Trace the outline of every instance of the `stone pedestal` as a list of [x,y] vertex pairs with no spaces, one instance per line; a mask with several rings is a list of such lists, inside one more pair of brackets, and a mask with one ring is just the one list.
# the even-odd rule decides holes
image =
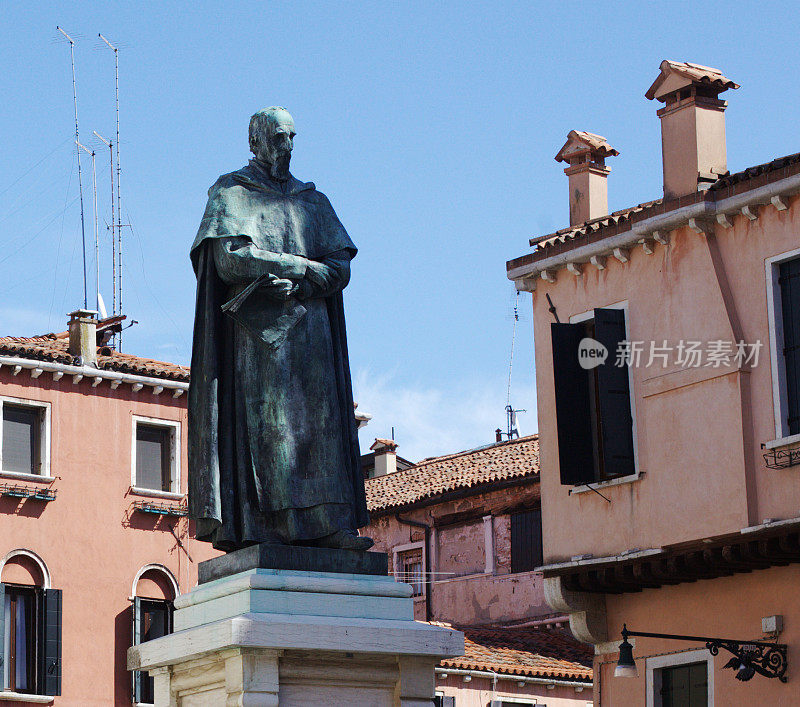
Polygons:
[[[434,666],[443,658],[463,654],[463,636],[459,632],[414,621],[410,586],[381,575],[255,567],[205,582],[175,601],[174,634],[129,649],[128,669],[148,670],[156,682],[156,707],[257,706],[431,707],[434,690]],[[227,567],[220,572],[205,568],[200,577],[211,577],[252,564],[269,564],[269,559],[258,553],[255,561],[242,563],[229,555],[218,559]],[[344,561],[338,567],[353,566]]]

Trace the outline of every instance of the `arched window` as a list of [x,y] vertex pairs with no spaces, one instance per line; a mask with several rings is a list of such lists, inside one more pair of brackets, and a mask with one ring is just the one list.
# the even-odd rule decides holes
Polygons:
[[[179,592],[178,584],[171,572],[162,565],[153,564],[143,567],[137,574],[132,586],[132,636],[134,645],[159,638],[172,632],[173,601]],[[133,699],[135,704],[152,704],[154,700],[154,680],[144,671],[133,671]]]
[[18,549],[10,552],[0,560],[0,661],[3,692],[7,693],[59,695],[61,688],[61,591],[52,588],[48,569],[39,556],[28,550]]

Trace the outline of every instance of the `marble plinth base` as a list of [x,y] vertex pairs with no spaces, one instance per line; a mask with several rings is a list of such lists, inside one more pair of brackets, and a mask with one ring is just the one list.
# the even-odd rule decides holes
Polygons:
[[156,683],[155,707],[257,706],[262,707],[337,707],[432,707],[435,665],[443,658],[463,654],[463,635],[459,632],[414,621],[410,586],[383,576],[289,570],[253,569],[203,584],[175,600],[174,634],[136,646],[128,650],[128,669],[149,671]]
[[275,569],[298,570],[308,572],[345,573],[363,575],[388,575],[388,557],[387,553],[371,552],[359,552],[346,550],[270,544],[263,543],[228,553],[198,564],[198,583],[202,584],[253,569]]

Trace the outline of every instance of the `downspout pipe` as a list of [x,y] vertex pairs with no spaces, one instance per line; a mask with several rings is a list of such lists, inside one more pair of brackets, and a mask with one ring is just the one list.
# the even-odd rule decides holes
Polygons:
[[[430,546],[431,526],[425,523],[409,519],[404,519],[399,512],[393,515],[399,524],[419,528],[424,530],[424,565],[432,578],[432,569],[430,566]],[[429,581],[428,577],[423,577],[426,608],[426,622],[432,621],[432,580]]]

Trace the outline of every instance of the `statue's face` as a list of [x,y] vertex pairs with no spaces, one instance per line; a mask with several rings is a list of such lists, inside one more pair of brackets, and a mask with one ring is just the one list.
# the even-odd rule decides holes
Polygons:
[[274,177],[279,179],[288,177],[289,165],[295,132],[295,128],[292,118],[286,111],[276,112],[274,122],[269,122],[267,130],[262,133],[257,141],[255,153],[256,157],[271,166],[271,171]]

